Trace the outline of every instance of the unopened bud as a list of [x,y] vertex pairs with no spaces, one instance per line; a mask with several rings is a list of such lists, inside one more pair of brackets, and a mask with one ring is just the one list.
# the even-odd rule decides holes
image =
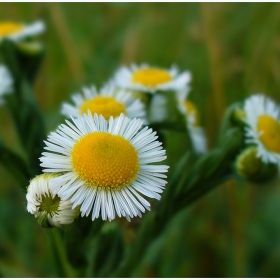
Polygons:
[[255,146],[251,146],[242,151],[237,158],[235,164],[235,168],[238,175],[249,181],[255,182],[258,183],[262,183],[270,180],[274,178],[278,173],[278,166],[277,164],[269,163],[264,163],[259,156],[258,158],[257,155],[257,149]]

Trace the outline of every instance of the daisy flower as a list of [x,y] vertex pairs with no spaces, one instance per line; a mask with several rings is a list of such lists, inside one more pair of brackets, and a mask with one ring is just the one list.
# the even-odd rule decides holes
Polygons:
[[102,115],[88,113],[83,116],[72,118],[73,124],[66,119],[67,125],[61,124],[56,132],[50,134],[45,148],[48,152],[42,152],[41,166],[45,168],[43,172],[63,172],[63,174],[51,180],[50,189],[64,200],[69,199],[73,203],[73,208],[80,204],[81,216],[87,216],[92,212],[92,221],[102,215],[103,220],[113,220],[117,214],[120,217],[125,216],[128,220],[135,216],[142,217],[141,213],[150,210],[150,204],[143,196],[158,199],[167,182],[163,179],[169,167],[165,165],[150,164],[166,160],[166,154],[157,138],[156,133],[146,127],[140,130],[143,122],[139,119],[129,119],[122,114],[117,118],[110,117],[107,122]]
[[72,209],[73,203],[68,200],[63,200],[57,195],[53,193],[49,186],[50,180],[55,178],[59,175],[51,173],[38,175],[31,181],[27,191],[26,200],[27,198],[27,211],[34,215],[38,219],[42,218],[45,216],[47,220],[47,224],[50,226],[60,227],[71,223],[78,217],[79,213],[79,208]]
[[101,114],[107,121],[111,117],[118,117],[122,113],[126,115],[130,118],[135,118],[133,117],[142,118],[146,123],[146,113],[144,104],[138,99],[135,99],[129,92],[122,90],[116,90],[115,86],[111,83],[108,83],[98,93],[95,87],[93,86],[89,88],[83,88],[83,94],[75,94],[71,97],[75,105],[64,103],[62,107],[61,113],[67,117],[74,116],[82,115],[89,110],[93,115],[94,113]]
[[280,163],[280,128],[279,107],[270,99],[261,94],[257,94],[252,96],[245,100],[244,109],[246,116],[244,120],[248,126],[245,129],[245,141],[248,143],[254,143],[257,147],[257,156],[262,158],[265,163]]
[[45,30],[45,26],[43,21],[37,21],[31,24],[26,25],[26,24],[19,23],[17,22],[8,21],[6,22],[0,22],[0,43],[2,39],[7,38],[11,40],[16,42],[26,38],[35,36],[41,33]]
[[3,65],[0,64],[0,104],[4,102],[3,101],[2,96],[11,92],[12,92],[13,88],[13,80],[9,71],[7,67]]
[[207,150],[207,143],[204,130],[200,125],[199,114],[199,112],[197,108],[194,103],[189,100],[184,98],[187,96],[186,92],[181,92],[181,93],[177,95],[178,99],[178,108],[181,113],[185,116],[190,138],[195,151],[198,153],[205,153]]
[[147,64],[143,64],[139,66],[134,64],[129,67],[121,67],[116,73],[114,78],[117,85],[121,88],[125,88],[134,90],[138,90],[144,92],[154,93],[159,90],[173,90],[178,91],[187,88],[188,84],[191,80],[191,76],[190,72],[186,71],[179,74],[176,66],[173,66],[169,69],[165,69],[156,67],[152,67]]

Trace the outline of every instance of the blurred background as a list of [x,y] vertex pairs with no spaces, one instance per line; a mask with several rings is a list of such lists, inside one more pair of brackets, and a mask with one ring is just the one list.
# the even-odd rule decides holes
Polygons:
[[[215,146],[218,129],[226,107],[255,93],[265,93],[280,103],[280,4],[276,3],[0,3],[0,20],[31,22],[43,18],[48,29],[40,38],[46,46],[46,55],[36,81],[34,90],[39,104],[43,111],[48,131],[54,130],[63,119],[59,112],[62,103],[83,86],[94,84],[100,86],[109,79],[119,66],[125,64],[146,62],[158,67],[168,67],[175,63],[182,70],[189,70],[193,74],[189,98],[196,103],[201,113],[201,121],[206,130],[210,148]],[[243,182],[236,178],[225,183],[176,216],[169,224],[161,236],[149,249],[132,275],[139,277],[280,277],[280,181],[259,185]],[[0,165],[0,277],[56,277],[55,262],[45,228],[40,227],[33,216],[26,211],[25,194],[18,188],[15,178]],[[23,154],[7,108],[3,105],[0,109],[0,138],[14,151]],[[177,145],[175,136],[169,145],[179,157],[182,145]],[[126,237],[130,232],[123,232]]]

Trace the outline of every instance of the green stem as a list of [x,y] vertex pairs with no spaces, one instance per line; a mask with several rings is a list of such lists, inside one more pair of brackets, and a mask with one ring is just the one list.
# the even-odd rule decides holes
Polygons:
[[64,277],[71,278],[76,277],[76,273],[77,274],[74,270],[69,264],[67,260],[65,249],[65,248],[62,241],[61,236],[56,227],[51,229],[48,229],[48,234],[53,252],[54,257],[56,266],[57,266],[57,273],[58,273],[57,277]]
[[[29,57],[29,55],[25,56],[25,61],[23,64],[23,54],[19,55],[18,51],[13,43],[9,41],[1,42],[0,51],[2,51],[3,57],[7,66],[13,75],[14,81],[14,94],[8,95],[6,96],[7,106],[8,106],[12,116],[22,145],[28,157],[29,166],[33,176],[37,175],[41,173],[40,161],[39,158],[43,150],[44,144],[43,140],[45,139],[45,125],[42,113],[38,105],[32,90],[31,83],[35,76],[35,72],[27,71],[27,67],[30,63],[35,67],[35,61],[30,61],[31,58],[36,60],[34,56]],[[41,63],[39,61],[37,66]]]
[[[180,175],[184,178],[179,189],[174,188],[174,195],[171,194],[170,199],[170,203],[166,203],[165,197],[161,200],[167,205],[163,205],[164,211],[158,212],[153,212],[146,216],[140,228],[136,239],[130,251],[126,257],[125,260],[112,276],[117,277],[129,277],[131,273],[139,262],[145,252],[147,247],[143,246],[143,244],[148,244],[160,234],[165,228],[170,220],[180,211],[187,208],[194,202],[214,188],[218,186],[232,176],[231,165],[240,148],[242,145],[242,132],[237,128],[233,128],[227,132],[224,138],[223,144],[219,147],[205,155],[192,165],[187,177],[183,176],[184,172],[183,170]],[[188,162],[188,156],[186,156],[185,161]],[[183,159],[183,165],[185,164]]]

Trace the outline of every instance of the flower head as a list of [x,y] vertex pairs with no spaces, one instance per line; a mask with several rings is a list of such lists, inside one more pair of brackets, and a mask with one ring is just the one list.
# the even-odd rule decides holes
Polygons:
[[146,114],[144,105],[139,99],[135,99],[129,92],[122,90],[116,90],[115,86],[111,83],[109,83],[100,90],[99,94],[94,86],[90,88],[83,88],[83,94],[75,94],[72,98],[76,106],[71,105],[65,102],[62,107],[62,114],[68,117],[73,116],[82,115],[89,110],[93,114],[97,113],[98,115],[101,114],[107,121],[111,117],[118,117],[122,113],[126,115],[130,118],[135,118],[133,117],[141,118],[146,121]]
[[72,223],[79,214],[79,208],[72,209],[73,203],[68,200],[63,200],[57,195],[53,193],[49,186],[50,180],[58,177],[58,174],[48,173],[37,176],[31,181],[27,191],[26,200],[27,198],[27,210],[39,220],[44,217],[48,226],[52,226],[59,227]]
[[0,64],[0,103],[3,103],[3,101],[1,97],[6,94],[10,93],[13,89],[13,80],[9,71],[7,67],[3,65]]
[[37,21],[32,24],[26,25],[21,23],[15,22],[0,22],[0,43],[2,39],[7,38],[13,41],[19,41],[24,39],[28,37],[32,37],[37,35],[41,33],[45,30],[45,26],[43,22],[41,21]]
[[139,131],[142,125],[142,121],[138,119],[131,120],[122,114],[117,118],[110,117],[109,121],[104,120],[104,116],[90,113],[72,119],[73,124],[66,120],[67,125],[62,124],[55,133],[50,133],[45,149],[51,151],[42,153],[41,166],[45,168],[43,172],[64,172],[63,174],[51,180],[51,190],[63,199],[70,199],[74,207],[81,205],[81,216],[88,216],[92,211],[92,221],[101,215],[103,220],[113,220],[117,213],[118,217],[125,216],[128,220],[132,217],[141,216],[141,212],[145,212],[145,209],[150,210],[150,204],[143,196],[159,199],[166,183],[164,173],[168,171],[168,166],[150,164],[156,162],[160,162],[166,159],[166,154],[157,138],[156,133],[146,127]]
[[265,163],[280,163],[280,128],[279,107],[270,99],[261,94],[257,94],[252,96],[245,100],[244,109],[246,116],[244,120],[247,125],[245,129],[246,142],[255,144],[257,147],[257,156],[262,158]]
[[169,69],[165,69],[156,67],[152,67],[147,64],[143,64],[139,66],[133,64],[130,68],[128,67],[122,67],[116,72],[115,77],[115,81],[117,85],[121,88],[125,88],[145,92],[153,93],[159,90],[172,90],[179,91],[187,88],[191,78],[190,72],[186,71],[180,74],[178,73],[178,69],[174,66]]

